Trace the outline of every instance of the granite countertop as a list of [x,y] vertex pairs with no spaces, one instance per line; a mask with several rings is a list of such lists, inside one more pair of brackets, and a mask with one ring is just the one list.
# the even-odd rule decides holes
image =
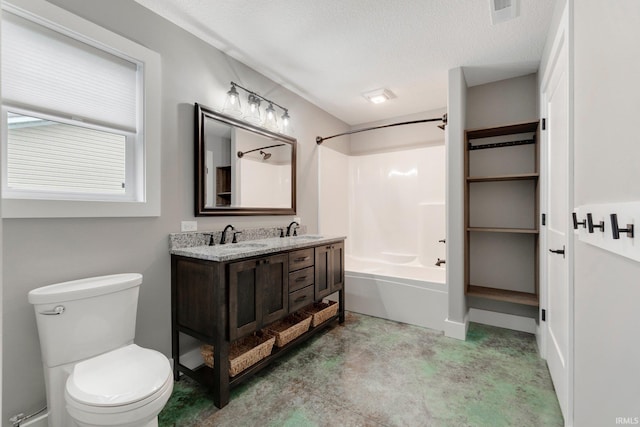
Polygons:
[[336,243],[347,238],[343,236],[299,235],[291,237],[279,238],[279,237],[254,240],[210,246],[207,245],[172,249],[170,254],[200,259],[221,262],[269,254],[289,250],[316,246],[331,243]]

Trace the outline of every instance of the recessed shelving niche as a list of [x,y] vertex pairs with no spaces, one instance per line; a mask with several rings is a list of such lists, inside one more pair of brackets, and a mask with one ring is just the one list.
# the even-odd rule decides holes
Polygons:
[[506,126],[465,131],[465,291],[468,296],[472,296],[533,306],[538,306],[538,253],[539,169],[537,121]]

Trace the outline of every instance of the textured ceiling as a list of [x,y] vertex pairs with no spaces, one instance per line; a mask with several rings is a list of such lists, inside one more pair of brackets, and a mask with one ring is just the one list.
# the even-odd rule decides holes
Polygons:
[[[520,17],[495,25],[491,25],[490,0],[168,0],[135,0],[141,4],[286,87],[351,125],[446,107],[447,70],[464,65],[467,82],[471,86],[537,71],[551,18],[555,0],[520,0]],[[362,97],[362,92],[385,87],[398,97],[384,104],[372,105]]]

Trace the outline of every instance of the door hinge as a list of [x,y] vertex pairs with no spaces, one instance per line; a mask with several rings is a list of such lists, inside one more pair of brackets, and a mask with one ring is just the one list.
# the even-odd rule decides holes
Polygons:
[[546,311],[547,310],[543,309],[541,311],[541,319],[542,321],[546,321]]
[[545,226],[546,224],[546,215],[547,214],[543,213],[541,215],[541,222],[542,226]]
[[546,130],[546,118],[542,118],[542,130]]

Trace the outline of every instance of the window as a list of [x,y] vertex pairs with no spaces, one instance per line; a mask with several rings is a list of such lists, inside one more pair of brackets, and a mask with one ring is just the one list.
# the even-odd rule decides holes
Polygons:
[[127,139],[133,139],[132,134],[100,130],[27,115],[23,115],[8,111],[8,131],[6,161],[7,167],[5,194],[26,198],[53,198],[112,200],[135,200],[130,191],[126,172],[127,154]]
[[[2,3],[2,117],[3,123],[2,146],[2,216],[8,217],[113,216],[159,216],[159,179],[159,58],[156,53],[43,1],[29,2],[14,0]],[[38,5],[38,16],[22,5]]]

